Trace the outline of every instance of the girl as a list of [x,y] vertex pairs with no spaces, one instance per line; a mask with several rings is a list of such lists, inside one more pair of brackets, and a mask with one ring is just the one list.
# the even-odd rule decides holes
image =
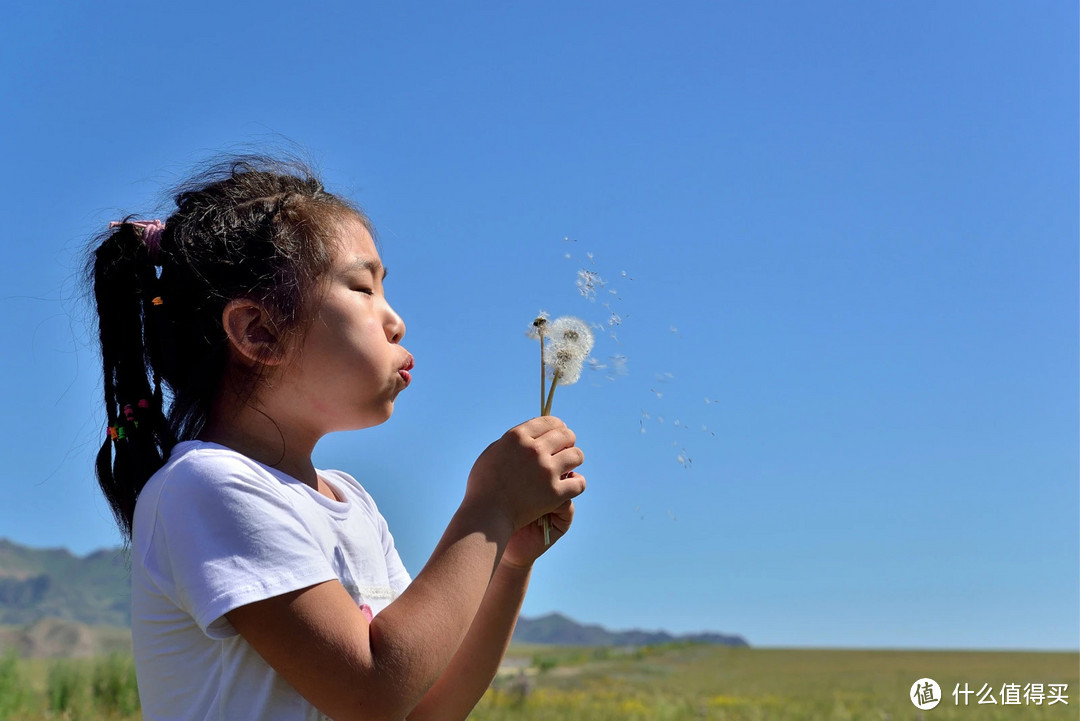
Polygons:
[[203,174],[175,196],[176,210],[166,221],[120,221],[96,242],[89,267],[99,316],[108,433],[97,460],[97,476],[132,552],[133,645],[144,719],[464,719],[487,688],[509,643],[534,561],[546,549],[536,519],[552,512],[552,540],[566,533],[585,480],[573,470],[584,461],[572,431],[554,417],[535,418],[510,430],[481,453],[467,479],[463,500],[424,569],[410,581],[374,501],[356,480],[341,471],[315,469],[310,455],[321,436],[385,423],[409,381],[414,358],[400,345],[406,328],[383,294],[385,276],[366,215],[297,166],[244,157]]

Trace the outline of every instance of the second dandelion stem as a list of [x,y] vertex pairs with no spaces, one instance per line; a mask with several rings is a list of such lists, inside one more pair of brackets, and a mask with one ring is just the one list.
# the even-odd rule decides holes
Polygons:
[[[544,348],[544,336],[541,331],[540,336],[541,358],[541,388],[540,392],[541,412],[541,416],[545,416],[550,415],[550,406],[558,375],[556,374],[552,381],[551,389],[545,401],[545,369],[543,352]],[[545,514],[540,520],[544,533],[544,538],[545,546],[550,545],[550,514]]]

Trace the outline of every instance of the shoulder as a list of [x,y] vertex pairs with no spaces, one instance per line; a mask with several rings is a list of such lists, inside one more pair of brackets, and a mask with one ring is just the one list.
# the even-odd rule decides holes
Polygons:
[[220,445],[198,441],[185,441],[176,446],[165,465],[149,480],[144,490],[157,491],[171,495],[185,495],[222,492],[232,487],[247,487],[273,489],[281,485],[269,469],[239,452]]
[[150,478],[140,493],[136,503],[134,527],[149,530],[173,523],[190,524],[193,517],[220,518],[224,515],[250,515],[270,507],[285,508],[292,505],[282,484],[271,471],[246,456],[223,446],[197,441],[185,441],[176,446],[166,464]]

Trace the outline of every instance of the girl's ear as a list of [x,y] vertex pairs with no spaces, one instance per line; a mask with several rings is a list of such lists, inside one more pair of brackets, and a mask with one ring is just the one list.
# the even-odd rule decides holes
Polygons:
[[251,363],[274,366],[280,365],[284,359],[284,353],[279,336],[274,327],[271,317],[261,305],[251,299],[235,299],[228,302],[223,311],[223,327],[234,350]]

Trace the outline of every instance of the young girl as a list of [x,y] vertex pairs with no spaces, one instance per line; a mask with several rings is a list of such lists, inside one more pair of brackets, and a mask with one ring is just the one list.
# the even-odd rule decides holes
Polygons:
[[508,645],[535,560],[547,548],[536,520],[551,512],[553,542],[567,532],[585,478],[573,471],[584,461],[572,431],[554,417],[535,418],[511,429],[482,452],[467,478],[463,499],[429,561],[413,580],[404,569],[384,520],[368,492],[344,471],[315,469],[310,456],[318,440],[329,432],[375,426],[390,418],[398,395],[409,386],[413,358],[400,344],[406,328],[383,294],[385,275],[368,220],[358,208],[328,192],[305,169],[247,157],[209,171],[176,195],[176,211],[165,221],[120,221],[101,237],[89,263],[100,322],[108,432],[96,463],[99,482],[131,547],[133,644],[144,719],[464,719],[486,690]]

